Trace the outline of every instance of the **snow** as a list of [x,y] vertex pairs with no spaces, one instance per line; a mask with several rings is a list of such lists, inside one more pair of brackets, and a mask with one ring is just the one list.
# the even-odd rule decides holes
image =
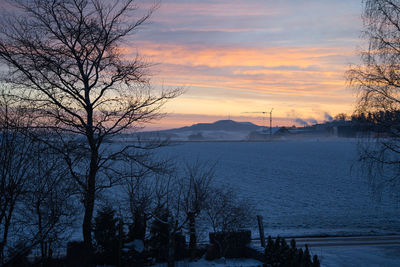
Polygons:
[[[235,188],[240,196],[247,198],[256,203],[256,213],[263,216],[266,235],[296,236],[307,235],[371,235],[400,233],[399,202],[397,198],[384,194],[381,200],[374,199],[365,177],[360,173],[357,163],[357,140],[347,139],[320,140],[316,139],[305,141],[250,142],[211,142],[183,143],[179,145],[163,148],[160,152],[163,157],[173,158],[180,162],[191,162],[198,159],[218,162],[215,183],[221,186],[229,186]],[[257,229],[255,224],[252,229]]]
[[135,239],[137,240],[133,240],[133,241],[126,244],[124,245],[127,247],[132,248],[139,253],[142,253],[144,250],[144,244],[142,240]]
[[[386,267],[395,267],[400,266],[400,244],[395,246],[361,246],[329,247],[309,248],[312,255],[316,254],[320,260],[322,267],[349,267],[353,266],[356,267],[360,266],[379,267],[385,266]],[[202,267],[213,266],[217,267],[228,266],[234,266],[251,267],[262,266],[262,262],[252,259],[221,259],[213,261],[206,261],[205,259],[201,259],[193,262],[185,261],[177,262],[175,266],[180,267]],[[165,263],[153,265],[156,267],[163,267],[168,265]]]
[[321,261],[321,266],[327,267],[350,266],[362,266],[379,267],[383,266],[388,267],[394,266],[392,267],[400,266],[400,243],[399,245],[373,246],[328,247],[324,247],[316,249],[312,249],[311,252],[318,255]]
[[[299,140],[264,142],[186,142],[163,148],[157,152],[158,157],[175,159],[176,162],[190,163],[199,159],[204,161],[217,162],[215,185],[235,188],[239,196],[252,200],[256,205],[255,213],[264,216],[265,235],[290,237],[295,236],[344,236],[400,234],[400,203],[397,195],[385,191],[380,200],[373,195],[368,185],[368,180],[360,171],[357,161],[357,139],[314,139],[312,140]],[[320,256],[322,266],[400,266],[400,245],[393,244],[389,245],[358,245],[310,247],[311,253]],[[256,266],[261,264],[251,260],[227,260],[226,264],[201,260],[193,263],[183,262],[179,266]],[[253,231],[253,238],[257,236],[257,227],[255,219],[254,224],[249,226]]]

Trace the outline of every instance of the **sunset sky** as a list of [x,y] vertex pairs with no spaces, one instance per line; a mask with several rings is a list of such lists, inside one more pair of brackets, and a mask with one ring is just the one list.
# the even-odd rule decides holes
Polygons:
[[[361,18],[362,8],[362,0],[183,0],[160,0],[161,4],[147,24],[143,26],[122,46],[128,59],[138,54],[155,65],[150,68],[152,85],[156,88],[169,88],[184,87],[185,93],[167,104],[163,111],[168,114],[165,118],[147,125],[145,130],[165,129],[230,118],[237,121],[249,121],[261,125],[265,123],[263,114],[245,112],[268,112],[273,108],[273,126],[301,125],[299,119],[312,123],[316,121],[323,122],[328,115],[332,116],[342,112],[349,114],[353,112],[356,101],[356,94],[346,85],[345,72],[350,65],[359,63],[358,51],[364,43],[361,38],[362,24]],[[147,7],[153,0],[137,0],[139,7]]]
[[258,124],[263,124],[263,115],[243,112],[269,111],[273,107],[274,125],[299,125],[295,119],[324,121],[326,114],[334,115],[340,112],[351,114],[356,100],[355,94],[346,84],[344,73],[352,63],[358,63],[357,48],[363,44],[361,37],[362,24],[361,20],[362,0],[242,0],[196,1],[192,0],[163,0],[149,23],[136,34],[129,45],[128,53],[134,54],[139,53],[156,65],[151,70],[153,75],[152,82],[157,87],[185,87],[185,94],[167,104],[164,110],[169,113],[167,117],[150,126],[149,129],[158,129],[182,126],[200,122],[210,122],[229,118],[240,121],[251,121]]

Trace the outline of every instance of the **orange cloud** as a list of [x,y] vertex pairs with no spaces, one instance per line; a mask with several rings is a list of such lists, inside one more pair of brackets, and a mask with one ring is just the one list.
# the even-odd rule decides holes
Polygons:
[[154,69],[155,74],[152,82],[165,86],[184,86],[188,88],[188,93],[167,105],[166,112],[201,114],[224,116],[228,113],[238,116],[244,111],[274,107],[278,116],[285,117],[289,110],[294,109],[305,117],[313,117],[322,121],[325,110],[333,115],[340,112],[351,112],[354,101],[351,91],[346,89],[344,74],[347,59],[353,56],[353,50],[344,47],[320,48],[298,47],[277,47],[255,48],[229,47],[210,47],[183,45],[162,45],[151,43],[141,43],[138,50],[128,47],[124,48],[124,53],[128,56],[136,56],[137,51],[146,58],[157,64]]
[[192,66],[226,67],[229,66],[260,66],[267,67],[295,65],[301,67],[306,67],[322,61],[328,57],[341,56],[352,54],[353,51],[343,51],[343,48],[298,48],[276,47],[270,47],[262,49],[258,48],[228,48],[224,47],[218,48],[213,48],[189,46],[150,44],[148,43],[141,47],[139,51],[143,54],[162,63],[174,64]]

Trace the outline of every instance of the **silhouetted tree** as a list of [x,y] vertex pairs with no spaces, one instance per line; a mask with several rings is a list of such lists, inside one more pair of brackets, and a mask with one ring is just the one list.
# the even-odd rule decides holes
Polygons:
[[[70,207],[75,204],[71,197],[74,193],[74,186],[68,178],[69,172],[66,165],[58,153],[53,153],[45,144],[30,138],[29,131],[35,131],[32,127],[28,109],[22,106],[7,94],[8,88],[2,88],[0,95],[0,234],[0,255],[1,263],[14,263],[16,258],[35,247],[39,248],[41,255],[41,261],[44,265],[52,256],[53,248],[60,247],[61,238],[68,238],[66,226],[70,227],[73,217],[74,209]],[[10,231],[13,236],[12,243],[25,241],[24,245],[14,246],[11,252],[8,242]],[[45,131],[40,131],[43,138],[47,135]],[[17,251],[18,247],[27,251]],[[6,258],[6,250],[10,250]]]
[[245,199],[238,197],[236,193],[232,189],[226,188],[215,188],[215,187],[210,190],[210,193],[206,203],[205,211],[210,222],[214,232],[226,232],[235,231],[241,228],[245,228],[246,227],[253,222],[253,217],[254,207],[251,202]]
[[34,146],[34,142],[28,138],[11,125],[21,125],[27,123],[24,119],[26,110],[12,102],[4,93],[3,88],[0,94],[0,266],[4,263],[6,259],[5,251],[8,246],[8,239],[12,226],[15,226],[15,214],[21,202],[26,196],[32,174],[33,162],[31,159],[31,151]]
[[[160,117],[159,110],[166,101],[177,96],[181,90],[160,91],[157,95],[152,89],[146,76],[146,70],[149,65],[136,55],[129,59],[123,56],[122,42],[127,41],[128,37],[135,32],[149,19],[156,7],[152,7],[143,15],[139,15],[138,7],[133,0],[118,1],[96,0],[35,0],[29,1],[17,0],[13,3],[16,14],[10,15],[3,12],[0,30],[0,61],[7,64],[8,73],[3,80],[13,86],[11,95],[28,106],[36,128],[44,128],[53,130],[53,139],[44,141],[52,148],[59,151],[69,167],[70,175],[79,187],[84,209],[82,230],[85,243],[90,249],[92,245],[92,221],[97,191],[110,187],[124,177],[119,168],[112,168],[115,161],[127,158],[143,166],[150,168],[147,155],[140,154],[141,149],[159,147],[154,143],[145,145],[137,143],[107,152],[105,142],[114,136],[128,129],[136,129],[144,123]],[[35,137],[40,140],[40,134]]]
[[212,188],[211,184],[215,174],[215,164],[213,165],[207,162],[202,162],[198,161],[193,164],[186,164],[185,172],[179,182],[179,186],[183,188],[182,206],[184,210],[189,230],[189,247],[192,260],[196,255],[197,232],[196,218],[204,211],[207,205],[207,202],[211,196]]
[[364,5],[363,19],[364,25],[363,35],[367,43],[367,49],[361,52],[361,65],[352,66],[347,73],[350,85],[357,90],[359,98],[357,111],[367,114],[367,121],[375,123],[374,129],[380,134],[376,134],[377,140],[364,143],[360,146],[360,158],[371,178],[371,185],[380,191],[387,186],[398,189],[400,173],[399,167],[400,157],[400,123],[393,114],[397,114],[400,109],[400,78],[399,74],[400,66],[400,0],[365,0]]
[[74,197],[75,187],[71,179],[68,179],[69,172],[65,163],[58,153],[55,153],[45,145],[36,141],[29,154],[31,164],[31,175],[28,182],[24,198],[21,202],[21,208],[19,222],[25,228],[25,232],[29,233],[32,238],[31,245],[38,244],[40,251],[40,261],[44,267],[52,259],[54,250],[59,250],[64,244],[70,236],[70,228],[76,218],[76,210],[75,206],[77,201]]
[[341,113],[337,114],[334,118],[334,120],[339,121],[345,121],[347,119],[347,115],[344,113]]

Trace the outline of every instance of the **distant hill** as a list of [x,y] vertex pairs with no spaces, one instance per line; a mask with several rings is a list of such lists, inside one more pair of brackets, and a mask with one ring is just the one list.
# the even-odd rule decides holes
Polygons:
[[247,140],[250,133],[253,132],[260,132],[265,128],[249,122],[239,122],[231,120],[221,120],[211,123],[200,123],[185,127],[166,130],[147,132],[142,132],[137,134],[142,140],[151,139],[164,139],[164,138],[177,141],[220,141]]
[[220,120],[213,123],[201,123],[195,124],[191,126],[187,126],[180,128],[173,129],[161,131],[159,132],[175,132],[196,131],[230,131],[228,132],[237,131],[254,131],[259,129],[263,127],[254,124],[250,122],[238,122],[231,120]]

